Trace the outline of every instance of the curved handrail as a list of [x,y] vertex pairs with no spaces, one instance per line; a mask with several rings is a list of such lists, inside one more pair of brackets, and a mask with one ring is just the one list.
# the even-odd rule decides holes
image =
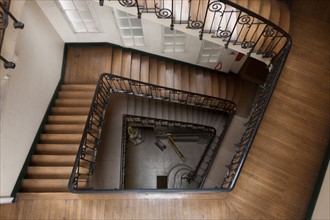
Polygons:
[[93,189],[90,185],[91,178],[93,174],[96,155],[100,142],[101,134],[105,116],[105,112],[107,107],[109,95],[116,92],[125,93],[171,102],[196,106],[203,108],[207,108],[225,112],[231,115],[235,114],[236,109],[236,105],[234,102],[218,98],[165,87],[154,85],[107,73],[103,73],[100,77],[94,94],[90,110],[88,115],[83,134],[69,182],[69,190],[72,192],[87,191]]

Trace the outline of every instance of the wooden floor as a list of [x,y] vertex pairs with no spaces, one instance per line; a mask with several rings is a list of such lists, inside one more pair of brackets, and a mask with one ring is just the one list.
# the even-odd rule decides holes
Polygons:
[[329,140],[329,114],[330,74],[329,21],[321,21],[317,18],[308,17],[304,10],[309,7],[299,7],[292,15],[292,23],[291,34],[294,42],[292,50],[255,140],[236,186],[232,192],[225,194],[125,194],[103,195],[76,195],[63,193],[55,194],[19,194],[16,204],[0,205],[1,219],[93,219],[234,219],[238,218],[259,219],[272,219],[276,218],[295,219],[302,219],[305,215],[324,153]]

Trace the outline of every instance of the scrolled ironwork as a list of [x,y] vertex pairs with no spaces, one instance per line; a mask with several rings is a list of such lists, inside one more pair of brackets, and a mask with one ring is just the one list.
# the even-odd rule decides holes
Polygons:
[[119,4],[125,7],[135,7],[136,5],[136,0],[118,0]]
[[222,38],[226,39],[226,38],[230,37],[232,33],[230,32],[232,31],[226,30],[221,30],[219,29],[213,36],[213,37]]
[[262,34],[264,37],[271,37],[276,36],[277,32],[273,27],[268,27],[270,26],[266,27]]
[[171,10],[166,8],[158,8],[156,3],[156,11],[155,13],[157,17],[163,19],[167,19],[172,18],[173,14]]
[[250,25],[252,20],[253,20],[252,16],[248,15],[242,15],[244,16],[240,16],[238,19],[238,23],[242,25],[248,25],[246,24]]
[[251,41],[243,41],[241,45],[242,47],[242,48],[246,49],[251,48],[253,48],[255,44],[255,42]]
[[277,54],[273,51],[265,51],[262,55],[263,58],[274,58],[276,55]]
[[220,13],[218,12],[222,13],[219,15],[222,15],[223,11],[225,8],[225,7],[224,3],[218,1],[215,1],[211,2],[208,6],[208,10],[212,12],[215,12]]
[[188,27],[192,29],[199,29],[203,28],[204,24],[204,22],[199,20],[194,20],[190,18],[192,17],[189,17]]

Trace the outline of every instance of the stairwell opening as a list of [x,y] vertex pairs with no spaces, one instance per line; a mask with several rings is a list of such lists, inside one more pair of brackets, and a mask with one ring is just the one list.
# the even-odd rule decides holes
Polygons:
[[[123,189],[121,190],[150,189],[195,189],[202,188],[211,165],[220,166],[212,163],[218,151],[217,147],[226,130],[225,126],[229,119],[226,113],[194,106],[188,106],[181,104],[120,93],[115,93],[110,95],[101,136],[101,141],[95,162],[94,173],[89,182],[89,186],[96,190]],[[225,176],[226,168],[221,165],[222,172]]]

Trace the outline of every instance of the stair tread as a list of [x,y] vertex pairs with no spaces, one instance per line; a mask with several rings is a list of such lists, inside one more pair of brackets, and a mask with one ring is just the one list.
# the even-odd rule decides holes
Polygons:
[[219,98],[226,99],[227,89],[227,85],[226,78],[223,74],[219,74]]
[[268,20],[270,18],[271,10],[271,4],[270,0],[262,0],[261,3],[259,15],[260,13],[260,15]]
[[52,155],[74,155],[76,154],[79,147],[79,144],[38,144],[36,148],[36,152],[37,154]]
[[280,9],[281,13],[280,16],[279,25],[284,31],[289,32],[290,26],[290,12],[288,6],[285,1],[282,1],[278,2]]
[[112,51],[112,58],[111,73],[117,75],[121,75],[122,59],[122,49],[118,47],[114,47]]
[[61,91],[95,91],[96,85],[94,84],[63,84],[61,87]]
[[156,85],[158,82],[158,72],[157,59],[153,57],[150,57],[149,62],[149,83]]
[[72,171],[72,166],[29,166],[27,169],[27,178],[41,178],[45,179],[49,178],[54,179],[67,178],[67,180],[70,176]]
[[52,110],[52,115],[87,115],[89,113],[90,107],[78,107],[72,106],[74,107],[53,107]]
[[280,11],[280,7],[277,0],[271,0],[271,13],[269,19],[269,20],[273,22],[274,24],[279,25],[280,17],[281,13]]
[[190,79],[189,72],[189,67],[187,65],[183,65],[185,66],[182,66],[181,71],[181,86],[182,90],[187,91],[189,91],[189,84],[190,80],[189,77]]
[[140,80],[140,71],[141,59],[141,55],[137,53],[133,53],[132,55],[131,68],[131,74],[130,78],[136,80]]
[[197,68],[196,71],[196,92],[199,94],[204,94],[204,79],[203,70],[199,68]]
[[55,102],[55,107],[71,107],[69,106],[76,107],[90,107],[90,106],[92,102],[92,98],[80,99],[64,99],[60,98],[62,99],[56,99]]
[[261,5],[261,0],[249,0],[248,3],[248,9],[253,12],[257,14],[259,14],[260,9]]
[[181,65],[177,63],[175,63],[174,66],[173,81],[174,79],[174,88],[180,90],[181,90]]
[[49,116],[48,117],[48,123],[51,124],[85,124],[87,119],[87,115],[51,115]]
[[165,61],[163,60],[158,60],[157,65],[157,84],[161,86],[166,86],[166,81],[165,74],[166,68]]
[[196,69],[192,67],[193,68],[189,68],[189,90],[194,93],[198,92],[197,91],[197,86],[196,73]]
[[77,134],[57,134],[51,133],[53,134],[41,134],[40,139],[40,143],[44,143],[65,144],[78,144],[81,142],[82,134],[83,133]]
[[94,91],[59,91],[58,96],[59,99],[92,99],[94,94]]
[[65,179],[24,179],[23,178],[21,191],[26,192],[67,192],[68,190],[68,180],[67,178]]
[[33,155],[32,157],[32,161],[31,165],[44,166],[73,166],[75,159],[76,159],[76,155]]
[[85,124],[46,124],[44,128],[44,133],[63,133],[61,134],[70,133],[78,133],[82,134],[83,130],[84,130]]
[[125,50],[122,53],[121,74],[121,76],[129,78],[130,77],[131,69],[131,65],[132,55],[131,51]]
[[144,82],[148,83],[149,81],[149,57],[150,56],[145,55],[141,56],[140,75],[140,79],[143,83]]
[[203,77],[204,81],[203,79],[204,94],[209,95],[207,96],[212,96],[212,89],[213,91],[212,84],[212,80],[211,73],[209,71],[205,70],[204,69]]

